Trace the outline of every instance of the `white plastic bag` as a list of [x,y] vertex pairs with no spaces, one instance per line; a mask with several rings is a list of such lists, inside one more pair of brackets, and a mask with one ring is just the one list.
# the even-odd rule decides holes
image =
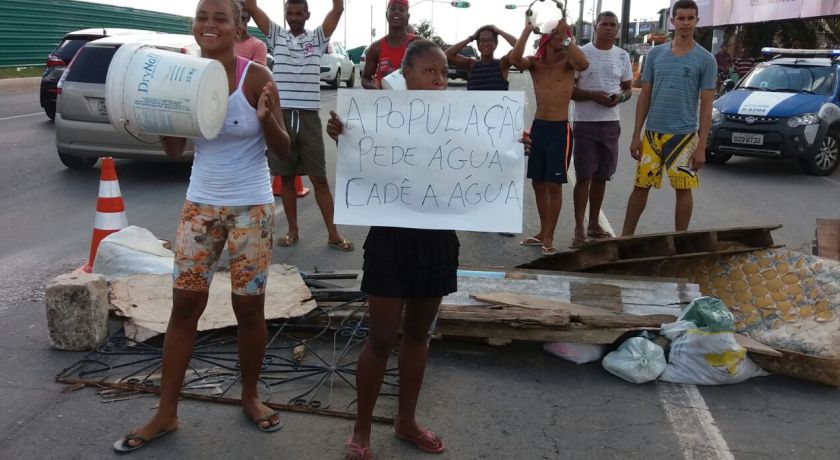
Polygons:
[[569,343],[564,342],[548,342],[543,345],[544,350],[554,355],[577,364],[583,364],[599,360],[603,357],[605,349],[605,345],[595,344]]
[[738,383],[753,377],[768,375],[746,355],[746,350],[737,343],[733,332],[707,332],[691,327],[692,323],[688,321],[676,321],[678,322],[662,325],[662,333],[672,341],[667,367],[659,378],[667,382],[704,385],[713,385]]
[[104,275],[108,280],[125,277],[136,274],[163,274],[172,273],[174,261],[174,253],[163,247],[161,242],[147,229],[135,226],[129,226],[117,232],[110,234],[101,241],[94,261],[93,272]]
[[621,344],[618,349],[606,355],[602,362],[604,369],[617,376],[631,383],[645,383],[657,379],[666,367],[666,362],[663,349],[657,344],[642,337],[631,337]]

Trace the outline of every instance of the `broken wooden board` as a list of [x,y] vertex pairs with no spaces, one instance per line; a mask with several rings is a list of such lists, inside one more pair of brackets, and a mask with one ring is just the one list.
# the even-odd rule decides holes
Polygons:
[[695,284],[672,278],[650,278],[604,274],[572,273],[519,269],[472,268],[459,270],[458,291],[443,298],[443,305],[474,305],[479,303],[469,297],[474,294],[487,294],[497,292],[527,293],[551,298],[556,300],[634,314],[666,314],[675,315],[693,300],[701,295],[699,287]]
[[[463,306],[441,305],[433,336],[451,338],[481,339],[489,342],[506,343],[513,340],[544,342],[554,342],[558,341],[597,344],[610,344],[628,332],[636,330],[643,330],[649,328],[620,328],[606,329],[590,328],[579,323],[568,323],[562,326],[560,322],[550,325],[538,326],[526,322],[516,328],[502,322],[483,322],[461,321],[461,310],[466,308],[486,310],[487,306]],[[311,319],[309,324],[324,326],[338,327],[346,319],[361,319],[360,310],[366,307],[361,303],[341,304],[333,302],[319,302],[319,307],[329,311],[329,319],[322,315],[317,315]],[[524,312],[530,318],[534,318],[535,309],[529,308]]]
[[[143,341],[165,332],[172,307],[172,275],[135,275],[126,278],[113,280],[110,289],[110,300],[112,307],[117,308],[117,314],[130,319],[124,324],[126,336],[138,341]],[[317,305],[295,267],[274,264],[270,266],[265,298],[265,319],[292,318],[302,316],[315,309]],[[218,329],[237,324],[231,304],[231,284],[229,272],[217,272],[211,285],[207,306],[198,323],[198,331]]]
[[661,324],[676,321],[676,315],[634,315],[616,312],[599,308],[558,301],[549,298],[524,294],[504,293],[496,293],[492,294],[478,294],[471,296],[480,301],[495,304],[515,306],[530,308],[537,310],[547,310],[568,312],[572,320],[594,329],[623,328],[627,329],[653,327],[658,328]]
[[816,255],[821,257],[840,261],[840,219],[816,219],[816,236],[817,250]]
[[466,327],[481,328],[484,324],[499,325],[514,329],[541,328],[555,329],[568,328],[570,323],[570,316],[568,311],[558,310],[541,310],[515,305],[494,305],[490,306],[448,306],[440,308],[437,320],[439,324],[445,323],[452,326],[461,325]]
[[781,228],[781,224],[773,226],[702,230],[630,236],[611,239],[590,241],[578,249],[542,257],[531,262],[518,266],[518,268],[543,269],[570,271],[597,271],[626,264],[647,263],[666,259],[687,258],[717,254],[730,254],[748,252],[757,249],[775,247],[770,231]]
[[777,357],[760,354],[751,354],[751,358],[763,369],[770,372],[799,378],[840,388],[840,358],[829,358],[811,355],[788,350],[780,350],[784,356]]
[[776,357],[782,357],[783,353],[775,349],[742,334],[736,333],[734,335],[737,343],[751,353],[759,354]]

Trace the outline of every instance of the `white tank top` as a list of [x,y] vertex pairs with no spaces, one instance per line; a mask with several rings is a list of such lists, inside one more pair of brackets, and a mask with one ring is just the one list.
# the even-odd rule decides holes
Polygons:
[[220,206],[262,205],[274,203],[269,170],[265,153],[265,140],[255,108],[251,106],[243,92],[243,85],[251,62],[246,62],[236,89],[229,97],[227,110],[223,128],[214,140],[194,139],[195,153],[186,199],[192,202]]

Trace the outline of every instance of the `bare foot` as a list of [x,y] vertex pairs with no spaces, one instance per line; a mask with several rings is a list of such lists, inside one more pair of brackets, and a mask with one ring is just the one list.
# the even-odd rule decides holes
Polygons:
[[260,420],[258,424],[262,428],[266,428],[280,424],[280,419],[275,410],[268,407],[256,397],[252,397],[250,398],[241,398],[241,404],[244,412],[250,419],[256,423]]
[[598,239],[610,238],[613,236],[609,232],[605,231],[600,225],[596,223],[596,224],[588,226],[586,233],[587,236]]
[[[165,432],[173,431],[177,430],[179,422],[177,417],[172,418],[161,416],[157,411],[150,420],[145,424],[130,431],[128,434],[134,436],[141,437],[147,440],[150,440],[160,433]],[[143,443],[141,440],[132,438],[125,443],[133,448]]]

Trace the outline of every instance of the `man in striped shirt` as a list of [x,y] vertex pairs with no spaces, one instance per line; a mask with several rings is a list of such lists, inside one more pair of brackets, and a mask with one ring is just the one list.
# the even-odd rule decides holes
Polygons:
[[328,232],[328,245],[336,250],[349,251],[354,249],[353,244],[340,236],[333,221],[334,203],[326,176],[325,155],[322,124],[320,118],[320,60],[328,45],[330,36],[335,30],[344,10],[343,0],[332,0],[333,6],[320,26],[311,31],[305,29],[306,22],[310,17],[307,0],[286,0],[285,19],[289,26],[288,30],[271,20],[264,11],[257,6],[257,0],[245,0],[245,7],[267,39],[275,58],[273,73],[280,95],[280,101],[287,129],[292,141],[292,147],[288,158],[281,160],[269,159],[272,174],[282,177],[282,201],[288,224],[288,232],[277,241],[277,245],[287,247],[296,244],[299,238],[296,201],[295,176],[308,175],[314,187],[315,198],[325,222]]

